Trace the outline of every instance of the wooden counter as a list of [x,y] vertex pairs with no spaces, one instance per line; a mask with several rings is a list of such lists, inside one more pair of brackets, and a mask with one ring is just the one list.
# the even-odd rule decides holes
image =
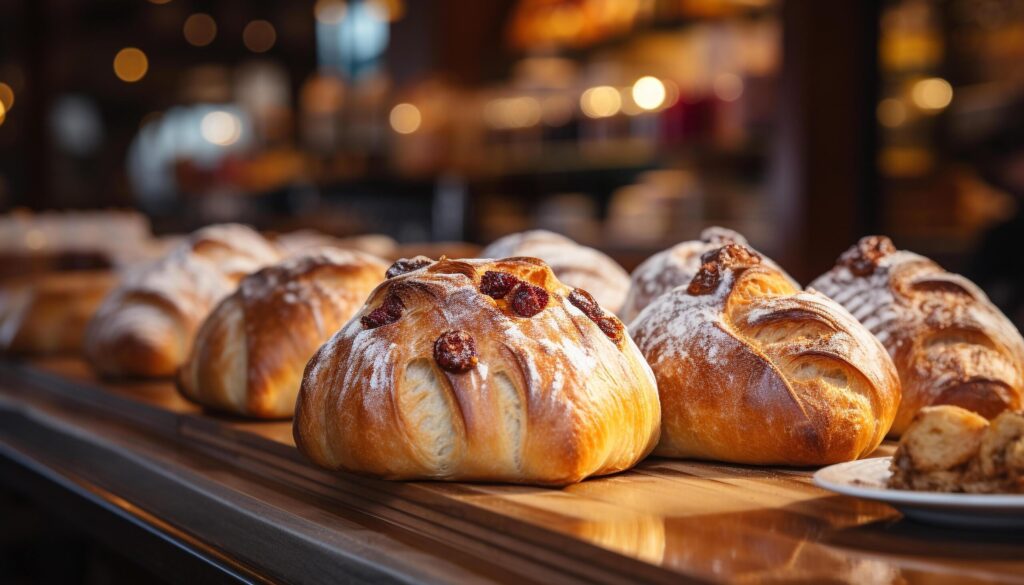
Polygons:
[[[891,507],[831,494],[812,485],[809,471],[648,459],[633,471],[560,489],[482,484],[382,481],[322,471],[306,463],[293,446],[289,422],[248,422],[202,412],[164,383],[110,384],[96,381],[83,364],[73,359],[0,364],[0,455],[5,461],[0,477],[59,503],[61,492],[92,503],[89,513],[68,511],[81,518],[117,517],[136,532],[106,531],[104,538],[161,570],[172,580],[187,581],[202,573],[227,580],[320,583],[356,582],[675,583],[694,581],[764,582],[947,583],[1024,582],[1024,535],[1018,532],[970,532],[905,522]],[[172,550],[184,560],[168,563]]]

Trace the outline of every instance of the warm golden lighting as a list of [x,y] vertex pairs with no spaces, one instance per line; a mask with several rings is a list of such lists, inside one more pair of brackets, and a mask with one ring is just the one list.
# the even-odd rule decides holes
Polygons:
[[0,125],[2,125],[6,115],[6,108],[2,102],[0,102]]
[[950,84],[946,80],[939,78],[926,78],[915,83],[912,89],[911,96],[915,105],[924,110],[930,110],[935,111],[944,109],[950,104],[953,98],[953,89]]
[[744,84],[742,78],[735,74],[729,73],[725,73],[716,76],[713,82],[713,90],[716,96],[721,100],[727,102],[733,102],[740,98],[744,90]]
[[13,90],[7,83],[0,82],[0,105],[2,105],[4,110],[8,111],[12,109],[14,104],[14,98],[15,98]]
[[393,107],[390,113],[389,120],[391,126],[394,131],[400,134],[410,134],[415,132],[420,128],[422,121],[422,116],[420,111],[415,105],[408,103],[401,103]]
[[213,144],[221,146],[227,146],[236,143],[241,135],[241,123],[237,116],[225,111],[215,111],[207,114],[202,118],[200,128],[201,133],[204,139]]
[[131,83],[141,80],[146,74],[148,70],[148,60],[144,52],[134,47],[126,47],[118,52],[114,59],[113,66],[116,76],[124,82]]
[[248,49],[256,53],[262,53],[267,51],[273,47],[276,41],[276,31],[272,24],[265,20],[255,20],[248,23],[243,31],[243,42]]
[[892,128],[897,127],[905,123],[907,118],[907,110],[903,101],[895,98],[887,98],[880,101],[876,110],[876,115],[880,124],[886,127]]
[[168,3],[172,0],[149,0],[150,3],[158,5],[163,5]]
[[613,116],[621,110],[622,104],[621,96],[616,88],[609,86],[598,86],[586,90],[581,96],[580,101],[581,109],[586,116],[593,118],[601,118]]
[[369,3],[375,7],[383,14],[387,15],[388,21],[393,22],[400,20],[404,17],[406,9],[404,0],[369,0]]
[[186,41],[193,46],[200,47],[206,46],[213,42],[217,34],[217,26],[215,21],[209,14],[201,13],[196,13],[189,16],[184,23],[183,31]]
[[339,24],[344,18],[347,10],[347,6],[344,0],[317,0],[314,9],[314,14],[317,21],[323,24]]
[[652,76],[645,76],[638,79],[632,86],[632,97],[637,106],[644,110],[654,110],[660,107],[664,104],[666,96],[666,89],[664,84],[658,79]]
[[527,128],[540,122],[542,115],[542,108],[540,103],[536,98],[528,96],[501,98],[492,100],[484,106],[484,119],[492,128],[503,129]]

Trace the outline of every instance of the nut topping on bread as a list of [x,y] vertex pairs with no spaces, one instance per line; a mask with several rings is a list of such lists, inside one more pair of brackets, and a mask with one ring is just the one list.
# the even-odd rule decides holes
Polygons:
[[867,236],[860,239],[857,245],[852,247],[840,256],[838,263],[848,267],[855,276],[865,276],[873,273],[877,267],[881,259],[897,251],[891,240],[885,236]]
[[519,316],[528,318],[536,315],[545,309],[548,303],[549,297],[548,293],[545,289],[521,281],[512,291],[510,305],[513,311]]
[[431,264],[435,261],[425,256],[420,255],[410,259],[406,258],[401,258],[391,265],[386,272],[386,278],[390,279],[395,277],[424,267]]
[[371,329],[394,323],[400,319],[404,308],[404,305],[401,299],[395,291],[391,291],[385,298],[381,305],[366,315],[361,318],[361,323],[366,329]]
[[569,302],[584,313],[599,327],[606,336],[617,344],[621,341],[624,335],[624,327],[620,321],[613,316],[607,315],[592,296],[586,291],[577,287],[570,294],[568,298]]
[[464,331],[448,331],[444,333],[434,342],[434,356],[439,366],[450,372],[457,373],[463,373],[475,367],[478,362],[476,345],[472,337]]
[[516,286],[521,282],[518,278],[511,274],[506,272],[494,271],[486,271],[481,278],[480,291],[485,294],[495,299],[503,299]]
[[739,244],[730,243],[720,248],[708,252],[703,255],[701,268],[694,277],[687,290],[690,294],[695,296],[709,294],[717,289],[723,272],[728,269],[738,272],[761,263],[761,257],[744,246]]

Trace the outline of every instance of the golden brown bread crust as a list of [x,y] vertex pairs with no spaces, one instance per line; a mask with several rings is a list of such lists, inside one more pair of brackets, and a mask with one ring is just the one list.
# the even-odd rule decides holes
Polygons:
[[491,243],[479,254],[479,258],[502,258],[526,256],[540,258],[548,264],[558,279],[570,287],[581,288],[590,292],[602,307],[616,314],[621,310],[629,287],[629,276],[621,266],[611,258],[595,249],[580,245],[568,238],[547,230],[531,230],[505,236]]
[[891,465],[890,487],[907,490],[974,493],[1024,493],[1024,411],[1004,411],[990,422],[978,414],[957,406],[941,405],[921,408],[901,437]]
[[0,350],[16,353],[68,353],[80,351],[87,324],[115,282],[113,274],[107,271],[69,271],[43,274],[24,279],[4,282],[0,292]]
[[530,257],[499,260],[442,260],[387,280],[376,289],[356,316],[314,355],[307,366],[297,404],[294,433],[299,450],[320,466],[393,479],[475,480],[560,485],[629,468],[645,456],[657,441],[660,412],[653,374],[617,319],[605,313],[586,295],[561,284],[544,262]]
[[266,239],[247,227],[233,224],[206,227],[192,234],[158,261],[125,275],[120,284],[106,298],[89,325],[86,335],[86,356],[100,374],[115,377],[171,377],[187,356],[196,329],[216,303],[233,291],[242,277],[280,259],[278,252]]
[[205,406],[239,415],[260,418],[291,418],[305,365],[314,352],[360,308],[368,295],[383,279],[387,266],[381,259],[360,252],[331,249],[323,249],[306,252],[245,277],[236,291],[219,303],[200,327],[188,359],[179,371],[178,387],[186,397]]
[[632,336],[654,370],[661,397],[663,417],[662,438],[654,454],[755,464],[820,465],[859,458],[876,449],[888,430],[899,403],[899,386],[894,366],[880,343],[842,307],[820,294],[797,291],[781,272],[762,263],[758,255],[739,245],[731,244],[705,255],[703,266],[687,288],[679,287],[657,298],[630,326]]
[[[682,242],[652,256],[639,265],[630,276],[630,286],[619,315],[626,324],[630,323],[657,297],[679,286],[689,284],[702,265],[701,256],[730,243],[748,246],[747,241],[741,234],[726,228],[714,226],[701,231],[699,239]],[[759,253],[763,263],[777,269],[798,289],[798,284],[770,259]]]
[[902,382],[903,400],[891,432],[897,437],[907,428],[917,411],[926,406],[948,404],[964,407],[990,419],[1005,410],[1021,408],[1024,389],[1024,340],[1010,321],[994,306],[977,286],[962,276],[947,272],[929,259],[909,252],[897,250],[885,236],[868,236],[843,254],[834,268],[811,283],[811,287],[829,296],[844,306],[881,340],[894,360]]

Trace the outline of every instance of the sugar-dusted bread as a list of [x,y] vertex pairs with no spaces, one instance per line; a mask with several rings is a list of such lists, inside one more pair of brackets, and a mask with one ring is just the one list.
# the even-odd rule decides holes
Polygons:
[[[731,242],[747,246],[747,240],[740,234],[732,230],[716,226],[707,228],[701,232],[699,239],[682,242],[652,256],[639,265],[632,273],[629,289],[622,308],[619,314],[623,321],[628,324],[647,306],[657,297],[681,285],[688,285],[701,267],[701,256]],[[801,287],[770,259],[759,253],[763,263],[779,270],[797,288]]]
[[657,391],[651,370],[616,318],[604,312],[586,292],[563,285],[544,262],[529,257],[500,260],[450,260],[409,262],[396,267],[391,277],[376,289],[356,316],[316,353],[307,366],[297,404],[294,432],[299,449],[319,466],[393,479],[472,480],[561,485],[630,468],[647,454],[657,442],[660,416]]
[[540,258],[546,262],[559,280],[569,286],[588,290],[603,308],[614,313],[619,313],[629,288],[629,275],[618,263],[598,250],[578,244],[567,237],[545,230],[532,230],[513,234],[495,240],[478,254],[480,258],[505,258],[522,256]]
[[1021,409],[1024,389],[1024,340],[1010,321],[992,304],[981,290],[966,278],[946,271],[929,259],[910,252],[897,250],[886,236],[868,236],[842,254],[834,268],[811,283],[810,287],[824,293],[844,306],[881,340],[894,360],[902,382],[903,400],[891,433],[897,437],[907,428],[917,411],[926,406],[948,404],[964,407],[990,419],[1006,409]]
[[740,245],[730,244],[704,255],[702,267],[688,287],[679,287],[657,298],[630,326],[630,332],[657,377],[663,412],[662,436],[655,455],[755,464],[819,465],[856,459],[873,452],[888,431],[900,400],[899,384],[893,363],[880,343],[841,306],[820,294],[798,291],[782,272],[761,262],[759,255]]
[[388,265],[376,257],[359,252],[327,248],[305,252],[245,277],[236,291],[219,303],[199,329],[189,357],[179,371],[178,387],[187,398],[214,409],[255,418],[279,418],[292,416],[304,368],[309,359],[363,304],[370,292],[383,280]]
[[89,325],[86,335],[86,356],[100,374],[115,377],[171,377],[184,361],[192,345],[193,337],[201,322],[218,302],[233,291],[243,276],[281,259],[279,253],[272,244],[256,232],[242,225],[226,224],[210,226],[196,231],[156,262],[126,274],[120,283],[106,298]]
[[1024,493],[1024,411],[1004,411],[990,422],[978,414],[957,406],[942,405],[922,408],[918,411],[901,437],[891,465],[890,487],[909,490],[978,493]]
[[4,282],[0,285],[0,351],[31,354],[74,353],[81,351],[84,334],[87,324],[116,280],[111,272],[103,270],[52,272]]

